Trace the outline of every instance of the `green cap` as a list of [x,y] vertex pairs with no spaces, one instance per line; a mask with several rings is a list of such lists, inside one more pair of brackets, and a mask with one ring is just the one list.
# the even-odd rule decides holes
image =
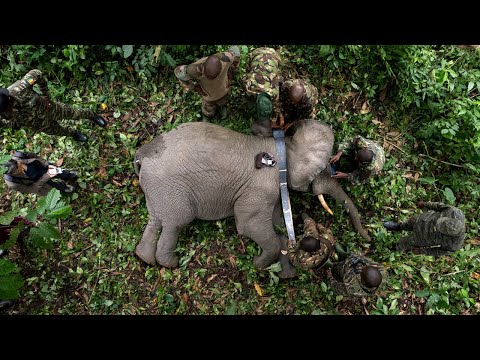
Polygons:
[[182,81],[186,81],[190,80],[190,78],[186,72],[187,65],[181,65],[179,66],[177,66],[174,71],[175,75],[178,79]]
[[270,95],[265,92],[261,92],[263,93],[258,94],[256,99],[256,103],[257,115],[259,121],[271,120],[273,108]]

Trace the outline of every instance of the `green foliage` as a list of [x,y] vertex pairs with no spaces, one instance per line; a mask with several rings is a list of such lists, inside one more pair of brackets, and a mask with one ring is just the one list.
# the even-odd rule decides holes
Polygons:
[[15,299],[19,297],[19,289],[23,286],[24,282],[20,274],[18,274],[19,270],[17,266],[13,263],[8,260],[0,258],[0,299],[8,300],[9,299]]
[[[22,240],[22,246],[25,246],[31,250],[38,249],[53,249],[53,241],[60,239],[60,231],[54,226],[57,219],[65,219],[71,214],[72,210],[71,206],[64,203],[61,199],[60,190],[52,188],[45,197],[38,201],[36,208],[31,209],[26,216],[26,220],[35,223],[35,226],[28,229],[27,235]],[[0,299],[11,299],[18,298],[19,294],[18,290],[23,286],[23,278],[18,272],[17,266],[13,263],[7,260],[0,259]],[[9,238],[4,244],[0,245],[0,249],[5,250],[11,248],[18,240],[20,235],[26,226],[24,222],[20,221],[17,226],[11,229]],[[18,210],[12,210],[0,216],[0,224],[9,226],[15,217],[21,215],[22,211]]]
[[[348,251],[369,252],[369,257],[384,264],[389,274],[387,286],[365,302],[336,295],[320,272],[299,271],[296,279],[278,280],[280,264],[275,262],[264,272],[253,267],[253,258],[262,251],[252,240],[238,235],[233,218],[216,221],[196,220],[182,230],[176,250],[180,267],[172,269],[144,265],[133,254],[148,219],[145,198],[133,173],[133,157],[137,148],[159,134],[173,129],[180,124],[200,120],[201,100],[195,93],[183,91],[173,73],[174,66],[190,63],[208,54],[229,49],[224,45],[22,45],[0,46],[0,86],[8,86],[32,68],[39,68],[46,74],[51,95],[55,100],[99,110],[103,102],[109,125],[102,130],[79,121],[78,128],[89,135],[89,143],[80,145],[65,137],[54,137],[25,130],[0,129],[2,138],[1,161],[7,161],[12,150],[28,149],[55,160],[64,157],[71,169],[80,169],[79,190],[68,198],[52,194],[39,200],[33,195],[10,194],[1,183],[2,199],[12,206],[0,215],[0,223],[9,223],[18,213],[39,224],[26,240],[31,251],[49,245],[50,251],[37,251],[21,264],[25,274],[21,313],[40,314],[363,314],[479,314],[480,273],[478,204],[480,192],[478,105],[479,83],[478,52],[462,50],[455,46],[380,46],[362,45],[274,46],[285,60],[284,76],[289,77],[308,77],[319,90],[320,96],[316,117],[332,126],[336,142],[358,134],[377,140],[387,148],[383,174],[358,187],[342,182],[343,187],[358,207],[364,224],[372,237],[372,242],[365,242],[352,228],[348,215],[341,205],[328,201],[335,214],[331,228],[338,242]],[[384,220],[403,221],[420,212],[414,204],[419,200],[443,201],[461,207],[468,221],[465,247],[454,254],[437,258],[394,251],[395,244],[403,234],[387,232],[382,225]],[[249,52],[257,46],[240,44],[241,61],[227,106],[230,115],[225,120],[213,119],[214,123],[248,134],[255,113],[242,86]],[[322,223],[332,218],[321,209],[312,193],[290,192],[296,230],[301,233],[300,213],[305,211]],[[12,230],[8,246],[12,246],[21,231],[20,227]]]

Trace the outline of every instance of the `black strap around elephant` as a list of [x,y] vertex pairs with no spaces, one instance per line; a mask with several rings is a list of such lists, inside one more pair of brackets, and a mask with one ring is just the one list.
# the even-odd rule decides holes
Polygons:
[[277,163],[279,167],[279,177],[281,200],[285,223],[287,231],[288,237],[292,245],[296,244],[294,228],[290,202],[288,189],[287,184],[287,161],[286,156],[285,135],[283,129],[273,129],[273,135],[275,142],[277,153]]

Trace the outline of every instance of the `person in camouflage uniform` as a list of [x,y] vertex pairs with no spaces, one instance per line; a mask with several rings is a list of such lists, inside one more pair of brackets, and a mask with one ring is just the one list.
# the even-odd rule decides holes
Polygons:
[[315,268],[321,268],[334,253],[334,248],[335,240],[332,231],[317,223],[305,214],[301,214],[304,221],[304,233],[302,238],[294,247],[290,242],[287,250],[289,259],[294,266],[305,270]]
[[379,173],[383,168],[385,161],[385,154],[382,146],[374,141],[366,139],[361,136],[357,136],[352,139],[344,141],[339,145],[337,154],[333,155],[330,161],[332,163],[339,161],[342,155],[346,155],[351,167],[354,170],[348,173],[337,171],[335,175],[332,175],[333,178],[346,178],[354,184],[365,183],[373,176]]
[[327,274],[328,280],[330,285],[335,292],[340,295],[361,297],[373,295],[378,288],[386,282],[387,275],[386,270],[383,266],[360,254],[351,254],[344,260],[334,263],[331,269],[328,269]]
[[[28,72],[22,79],[17,81],[5,89],[0,89],[0,124],[7,127],[16,128],[24,127],[51,135],[64,136],[72,136],[75,140],[83,142],[87,141],[87,137],[78,131],[66,127],[60,124],[60,120],[69,120],[90,119],[96,124],[102,127],[106,127],[106,122],[102,117],[87,109],[75,109],[71,106],[50,100],[47,87],[47,83],[41,71],[36,69]],[[33,89],[34,84],[37,84],[42,96],[39,96]]]
[[411,217],[408,221],[399,223],[393,222],[385,222],[384,225],[388,230],[395,231],[399,231],[404,230],[413,231],[412,235],[400,239],[396,246],[397,250],[402,251],[412,251],[416,254],[422,254],[435,256],[439,256],[459,250],[464,245],[465,233],[466,230],[464,213],[458,208],[439,202],[425,202],[421,201],[416,205],[421,208],[426,207],[427,211],[415,217]]
[[283,83],[280,88],[280,101],[284,117],[285,123],[291,123],[294,121],[304,119],[313,119],[315,114],[315,106],[318,102],[318,92],[317,88],[306,80],[298,79],[290,80]]
[[[74,186],[65,183],[63,180],[77,180],[77,173],[57,167],[46,160],[39,158],[33,153],[24,153],[17,150],[11,160],[4,164],[8,171],[4,175],[4,179],[8,187],[22,193],[34,193],[40,196],[45,196],[53,187],[64,193],[70,193],[74,191]],[[61,181],[53,181],[53,179],[60,179]]]
[[271,136],[271,122],[277,120],[277,116],[280,112],[280,107],[279,96],[281,79],[281,72],[280,68],[282,61],[280,56],[274,48],[261,47],[256,49],[250,53],[247,68],[248,69],[244,79],[245,89],[247,93],[255,96],[257,116],[257,120],[252,125],[252,133],[256,135],[267,136]]
[[225,106],[227,101],[233,79],[234,73],[238,68],[240,61],[240,52],[238,46],[232,46],[229,51],[215,54],[207,57],[204,57],[189,65],[181,65],[175,68],[174,73],[184,88],[197,92],[202,97],[202,112],[204,121],[214,116],[218,107],[220,111],[222,119],[226,118],[227,114]]

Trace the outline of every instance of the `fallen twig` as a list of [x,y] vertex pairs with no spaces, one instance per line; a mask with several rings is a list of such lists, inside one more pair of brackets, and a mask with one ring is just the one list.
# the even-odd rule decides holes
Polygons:
[[408,154],[405,151],[393,143],[392,143],[388,141],[384,138],[384,140],[387,144],[391,145],[396,148],[400,151],[405,154]]
[[428,157],[428,158],[433,160],[439,162],[449,165],[461,168],[467,168],[464,166],[460,165],[451,163],[441,160],[434,158],[426,154],[419,154],[420,157]]
[[447,276],[456,274],[461,273],[466,271],[465,268],[464,270],[460,270],[455,272],[444,274],[443,275],[443,276]]

